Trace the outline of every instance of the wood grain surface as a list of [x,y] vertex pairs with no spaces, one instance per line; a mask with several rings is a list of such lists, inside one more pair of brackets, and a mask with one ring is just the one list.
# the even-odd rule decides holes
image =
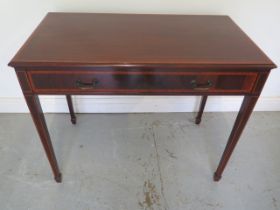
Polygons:
[[9,64],[14,67],[25,66],[61,66],[124,65],[151,65],[155,64],[190,65],[196,64],[203,65],[210,65],[225,66],[234,65],[252,67],[275,68],[274,64],[250,39],[228,16],[165,15],[113,14],[69,13],[48,13],[44,19],[28,40]]

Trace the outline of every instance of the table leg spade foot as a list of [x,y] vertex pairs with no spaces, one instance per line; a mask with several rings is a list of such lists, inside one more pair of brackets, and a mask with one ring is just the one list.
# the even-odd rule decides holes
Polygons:
[[215,181],[217,182],[223,177],[220,175],[215,172],[213,178],[214,182]]
[[76,124],[76,117],[71,117],[71,120],[72,124]]
[[54,177],[54,178],[57,183],[61,183],[62,181],[62,175],[60,172],[58,175]]
[[199,125],[201,121],[201,120],[202,119],[197,117],[195,120],[195,124]]

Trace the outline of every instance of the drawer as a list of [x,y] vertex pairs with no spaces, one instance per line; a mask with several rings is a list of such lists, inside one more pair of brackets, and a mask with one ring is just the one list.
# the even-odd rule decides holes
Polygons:
[[222,93],[250,93],[257,77],[257,73],[229,72],[148,72],[108,71],[39,71],[35,71],[28,71],[28,75],[33,91],[37,93],[57,93],[70,92],[80,94],[84,93],[117,94],[134,94],[138,93],[149,94],[158,93],[162,94],[175,93],[195,93],[199,92]]

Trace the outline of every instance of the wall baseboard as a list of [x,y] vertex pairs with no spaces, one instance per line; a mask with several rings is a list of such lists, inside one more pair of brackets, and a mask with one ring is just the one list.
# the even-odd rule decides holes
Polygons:
[[[73,96],[73,100],[75,112],[80,113],[130,113],[153,112],[193,112],[197,110],[200,102],[200,97],[192,96],[141,96]],[[210,96],[207,102],[205,110],[207,112],[213,112],[238,111],[243,97],[237,96]],[[0,113],[25,113],[29,112],[23,97],[2,97],[0,100]],[[41,102],[44,112],[54,113],[64,113],[68,112],[67,104],[64,96],[40,96]],[[261,97],[258,102],[255,108],[255,111],[280,111],[280,97]]]

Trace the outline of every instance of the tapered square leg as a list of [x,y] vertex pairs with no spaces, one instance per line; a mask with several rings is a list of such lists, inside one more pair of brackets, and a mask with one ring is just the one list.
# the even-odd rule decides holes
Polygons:
[[202,96],[200,104],[199,111],[197,114],[195,121],[196,124],[200,124],[202,116],[206,103],[208,96]]
[[253,110],[258,98],[258,96],[245,96],[239,112],[229,138],[225,149],[217,169],[215,173],[214,174],[214,181],[218,181],[221,179],[222,175],[223,172],[238,141]]
[[71,120],[72,124],[76,124],[76,117],[74,112],[72,100],[71,95],[66,95],[67,102],[71,118]]
[[54,175],[54,179],[58,182],[62,182],[62,176],[59,169],[58,165],[53,148],[50,137],[45,120],[41,107],[39,99],[37,95],[25,95],[25,98],[31,114],[41,141],[48,159],[52,169]]

